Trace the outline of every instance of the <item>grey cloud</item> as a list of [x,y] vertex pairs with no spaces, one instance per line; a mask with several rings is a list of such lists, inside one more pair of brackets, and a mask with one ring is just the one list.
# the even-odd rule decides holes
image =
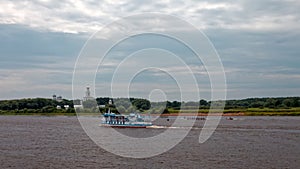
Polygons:
[[[236,98],[256,96],[281,96],[297,94],[300,92],[298,76],[300,74],[299,65],[300,61],[299,54],[300,35],[299,30],[300,26],[299,1],[288,1],[270,0],[262,1],[256,0],[252,1],[246,0],[221,2],[216,0],[210,1],[173,1],[169,2],[161,1],[141,1],[137,0],[121,1],[78,1],[74,3],[68,0],[41,2],[43,1],[18,1],[2,1],[0,8],[5,12],[0,13],[0,34],[1,80],[6,79],[5,91],[1,93],[2,96],[12,93],[13,97],[22,96],[31,96],[40,93],[46,97],[50,91],[59,91],[70,97],[70,90],[68,86],[71,80],[73,66],[77,55],[88,36],[106,24],[127,15],[143,12],[161,12],[174,15],[187,20],[197,27],[203,29],[216,48],[224,64],[229,90],[229,98]],[[147,41],[140,39],[136,42],[125,44],[114,49],[112,53],[115,57],[103,67],[109,72],[115,65],[119,56],[128,54],[137,49],[147,46],[155,46],[155,39]],[[157,46],[183,55],[186,62],[192,66],[201,66],[201,62],[191,59],[187,51],[168,41],[162,42]],[[23,94],[13,88],[19,85],[36,87],[37,91],[24,90]],[[170,29],[180,31],[193,38],[193,32],[172,27],[172,23],[163,23],[169,25]],[[139,80],[147,83],[155,79],[152,72]],[[207,87],[207,77],[198,76],[199,82],[204,84],[202,90]],[[40,71],[41,77],[40,83],[31,76],[36,71]],[[106,72],[103,77],[105,81],[110,78],[111,74]],[[210,93],[206,92],[205,97],[209,98]],[[6,4],[13,4],[9,8]],[[75,34],[65,34],[69,32]],[[22,76],[27,77],[22,80]],[[79,32],[88,32],[83,34]]]
[[[0,14],[2,18],[0,22],[5,23],[10,23],[23,24],[32,27],[55,31],[76,33],[81,32],[93,32],[116,19],[133,14],[144,12],[161,12],[174,15],[192,22],[199,27],[208,29],[211,28],[250,29],[248,30],[263,29],[271,30],[274,29],[282,29],[286,28],[282,24],[292,27],[299,26],[299,16],[298,11],[300,4],[296,1],[285,1],[273,0],[261,1],[257,0],[253,1],[246,0],[232,1],[174,1],[170,2],[160,1],[140,1],[134,0],[122,1],[75,1],[64,0],[60,1],[51,1],[47,2],[41,1],[21,1],[7,2],[2,4],[3,10]],[[17,11],[23,15],[17,15]],[[7,6],[9,4],[12,6]]]
[[[51,33],[39,32],[35,31],[23,26],[17,25],[0,25],[0,43],[2,44],[0,47],[1,67],[14,68],[20,68],[25,67],[29,68],[33,66],[37,66],[45,64],[53,64],[61,62],[74,62],[80,50],[86,39],[86,37],[80,35],[74,36],[69,35],[71,34],[55,33]],[[16,65],[15,67],[12,65]]]

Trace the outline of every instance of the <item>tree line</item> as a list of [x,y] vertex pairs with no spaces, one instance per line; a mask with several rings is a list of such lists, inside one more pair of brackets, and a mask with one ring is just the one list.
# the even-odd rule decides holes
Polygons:
[[[71,100],[63,99],[63,100],[58,102],[58,101],[52,99],[42,98],[27,98],[25,99],[5,100],[1,100],[0,103],[0,114],[12,113],[15,114],[28,114],[33,113],[31,114],[40,113],[75,113],[73,106],[73,101]],[[67,110],[64,106],[66,105],[70,106],[68,108]],[[61,109],[57,109],[57,106],[61,107],[59,108]]]
[[[208,101],[202,98],[199,102],[195,101],[181,102],[177,101],[155,102],[151,102],[145,99],[133,98],[128,99],[126,98],[117,98],[113,99],[113,106],[112,108],[116,108],[124,111],[128,110],[130,111],[134,109],[142,111],[154,109],[161,109],[161,107],[165,107],[167,109],[162,111],[168,111],[168,109],[178,110],[182,109],[209,109],[211,105],[221,101]],[[232,100],[225,100],[225,109],[246,108],[259,108],[264,109],[262,108],[282,109],[287,108],[300,107],[300,97],[276,97],[272,98],[252,98]],[[96,99],[96,103],[99,105],[108,105],[110,98],[106,97],[101,97]]]
[[278,98],[252,98],[237,100],[230,100],[226,101],[226,107],[224,108],[276,108],[287,108],[300,107],[300,97],[280,97]]
[[[59,102],[53,99],[39,98],[18,99],[12,100],[4,100],[0,101],[0,113],[4,114],[6,112],[12,112],[16,114],[21,113],[75,113],[74,109],[74,105],[83,104],[83,109],[92,110],[90,109],[96,110],[98,109],[102,112],[107,112],[109,108],[112,112],[121,113],[128,113],[136,111],[151,111],[151,113],[157,113],[161,112],[166,113],[171,109],[175,110],[186,109],[209,109],[210,107],[215,101],[209,101],[202,99],[198,101],[181,102],[177,101],[155,102],[150,102],[149,100],[140,98],[118,98],[112,99],[108,97],[99,97],[94,100],[90,100],[81,102],[80,100],[70,100],[64,99]],[[295,107],[300,107],[300,97],[280,97],[276,98],[251,98],[236,100],[225,100],[225,109],[246,108],[258,108],[287,109]],[[109,100],[113,100],[113,104],[109,105]],[[63,108],[65,105],[69,105],[68,109]],[[61,109],[57,109],[57,106],[61,107]]]

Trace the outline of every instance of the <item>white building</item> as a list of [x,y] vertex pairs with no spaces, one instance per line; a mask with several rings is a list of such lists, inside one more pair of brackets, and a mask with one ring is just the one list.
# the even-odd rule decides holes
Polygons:
[[64,105],[64,107],[67,111],[68,110],[70,106],[68,105]]

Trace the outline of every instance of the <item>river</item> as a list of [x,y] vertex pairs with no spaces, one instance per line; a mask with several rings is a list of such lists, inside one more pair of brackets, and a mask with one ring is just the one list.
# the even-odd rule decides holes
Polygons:
[[[87,135],[81,127],[76,117],[54,116],[56,117],[36,116],[0,116],[0,168],[190,168],[299,168],[300,164],[300,117],[235,117],[234,120],[227,120],[224,116],[219,126],[210,139],[204,143],[198,144],[200,129],[192,129],[185,139],[172,149],[162,154],[150,158],[138,159],[120,157],[106,151],[96,145]],[[124,129],[120,131],[134,137],[140,137],[139,133],[153,133],[153,131],[160,131],[160,129]],[[172,123],[172,119],[162,118],[156,122],[167,126]],[[195,126],[202,126],[203,120],[198,120]]]

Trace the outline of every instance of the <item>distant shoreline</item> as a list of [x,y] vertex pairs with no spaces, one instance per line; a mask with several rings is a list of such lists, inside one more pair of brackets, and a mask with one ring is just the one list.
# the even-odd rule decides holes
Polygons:
[[[211,115],[234,116],[300,116],[300,97],[289,97],[267,98],[251,98],[239,100],[213,101],[202,100],[198,101],[180,102],[176,101],[156,102],[150,102],[149,100],[140,98],[130,98],[130,100],[123,98],[115,98],[101,97],[94,100],[73,100],[61,99],[57,100],[57,98],[49,99],[51,98],[34,98],[10,100],[4,100],[0,101],[0,115],[28,115],[51,116],[76,116],[76,111],[88,115],[94,112],[97,112],[97,108],[101,112],[107,112],[109,108],[111,112],[124,114],[137,111],[142,112],[141,114],[147,114],[150,112],[161,116],[178,116],[179,114],[185,116],[194,116],[196,112],[198,116],[204,116]],[[224,105],[219,108],[214,110],[212,105],[219,105]],[[122,105],[117,108],[116,105]]]
[[[238,113],[199,113],[196,115],[193,113],[182,113],[179,115],[179,113],[175,113],[159,114],[151,114],[151,116],[156,116],[167,117],[174,116],[172,117],[178,116],[183,116],[181,117],[187,116],[191,116],[204,117],[209,115],[210,116],[219,116],[219,115],[227,117],[234,116],[300,116],[300,112],[240,112]],[[75,113],[2,113],[0,116],[77,116],[77,114]],[[141,114],[144,115],[149,115],[147,114]],[[99,112],[99,116],[101,115]]]
[[[192,113],[182,113],[179,115],[177,114],[179,113],[172,113],[168,114],[163,114],[159,116],[165,117],[166,116],[197,116],[201,117],[210,115],[213,116],[221,115],[224,116],[245,116],[245,113],[220,113],[222,114],[218,113],[199,113],[196,115]],[[160,115],[158,114],[154,114],[151,116],[158,116]]]

